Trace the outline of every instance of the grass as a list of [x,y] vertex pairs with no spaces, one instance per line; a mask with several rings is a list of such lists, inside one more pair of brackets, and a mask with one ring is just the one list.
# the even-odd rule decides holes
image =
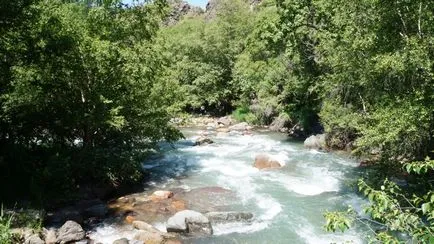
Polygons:
[[0,211],[0,244],[8,244],[12,243],[12,235],[11,231],[10,231],[13,218],[13,215],[9,215],[5,214],[4,209],[2,204]]

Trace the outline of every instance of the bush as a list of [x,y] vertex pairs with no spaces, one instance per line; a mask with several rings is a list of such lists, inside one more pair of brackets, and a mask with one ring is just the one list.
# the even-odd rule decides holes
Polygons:
[[238,121],[245,122],[246,120],[247,115],[250,113],[249,109],[246,107],[240,107],[233,111],[232,116]]
[[258,121],[258,119],[256,115],[249,110],[249,108],[243,106],[238,108],[234,111],[232,112],[232,116],[238,121],[242,122],[246,122],[250,124],[256,124]]

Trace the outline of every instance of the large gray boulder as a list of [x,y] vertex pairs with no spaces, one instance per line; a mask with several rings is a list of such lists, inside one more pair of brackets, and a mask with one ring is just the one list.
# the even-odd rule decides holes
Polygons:
[[252,213],[246,212],[209,212],[204,215],[213,223],[217,223],[238,222],[248,222],[252,220],[254,216]]
[[166,228],[168,232],[173,232],[186,233],[195,235],[197,234],[199,235],[203,234],[208,235],[213,235],[213,230],[211,224],[208,218],[204,215],[198,212],[190,210],[184,210],[179,212],[178,212],[167,221]]
[[304,142],[304,146],[309,149],[314,149],[325,150],[326,148],[326,138],[325,134],[319,134],[317,135],[313,135],[307,138]]
[[57,239],[57,243],[63,244],[68,243],[74,241],[79,241],[84,239],[85,237],[85,232],[81,226],[77,223],[73,221],[67,221],[58,231]]

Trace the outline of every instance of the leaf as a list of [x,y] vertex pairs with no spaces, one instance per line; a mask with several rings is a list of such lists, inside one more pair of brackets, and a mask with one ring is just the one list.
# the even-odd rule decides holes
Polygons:
[[424,203],[423,205],[422,203],[421,210],[422,208],[422,213],[425,214],[431,210],[431,206],[430,203]]

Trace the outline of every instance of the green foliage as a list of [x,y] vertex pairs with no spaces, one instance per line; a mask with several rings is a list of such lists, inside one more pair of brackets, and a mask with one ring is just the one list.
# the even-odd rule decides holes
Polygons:
[[353,220],[354,219],[347,217],[350,216],[354,216],[354,212],[350,207],[347,212],[325,212],[324,216],[327,222],[326,221],[325,227],[326,231],[331,232],[335,232],[338,230],[342,232],[343,232],[351,227]]
[[[351,208],[346,212],[338,212],[326,213],[325,217],[327,221],[326,228],[328,231],[343,230],[350,228],[351,223],[356,221],[364,224],[371,228],[374,240],[383,243],[400,243],[399,238],[393,233],[403,233],[419,243],[430,243],[434,237],[434,188],[432,185],[427,187],[418,197],[415,193],[411,195],[399,187],[393,182],[386,179],[378,190],[371,187],[361,179],[358,184],[359,191],[369,199],[370,203],[364,210],[372,219],[365,219],[357,215]],[[427,174],[429,175],[433,173],[433,161],[428,159],[423,162],[415,162],[406,164],[405,167],[408,173],[417,174]],[[372,224],[373,223],[381,227],[377,230],[373,229]]]
[[0,244],[11,244],[13,241],[13,237],[11,232],[10,231],[12,221],[13,217],[11,214],[11,216],[7,216],[5,213],[2,204],[0,211]]
[[238,121],[242,122],[246,122],[251,124],[255,124],[257,121],[257,117],[250,111],[248,107],[240,107],[238,108],[232,112],[232,117]]
[[1,36],[0,49],[6,51],[1,61],[2,75],[0,96],[1,156],[0,160],[2,187],[12,185],[22,186],[22,189],[2,189],[1,193],[9,197],[20,194],[31,192],[33,198],[46,197],[51,193],[61,193],[73,198],[72,191],[81,185],[97,182],[114,186],[137,181],[141,175],[140,163],[159,140],[173,141],[180,137],[180,133],[169,124],[168,106],[172,103],[173,91],[162,77],[164,60],[162,52],[155,44],[155,36],[165,11],[165,1],[155,1],[149,4],[126,7],[119,5],[116,0],[90,6],[75,2],[67,3],[55,0],[37,2],[22,7],[23,16],[18,16],[13,25],[5,29],[6,34]]
[[432,45],[428,44],[432,41],[434,31],[431,24],[434,14],[425,1],[374,2],[370,1],[319,1],[321,9],[326,10],[324,26],[318,51],[322,56],[320,62],[330,70],[322,76],[324,105],[321,114],[321,118],[327,132],[337,135],[337,139],[350,140],[357,138],[357,153],[361,155],[369,155],[372,150],[380,151],[381,160],[389,160],[393,157],[396,161],[421,159],[432,151],[433,123],[432,103],[434,94]]
[[233,66],[236,58],[243,46],[243,38],[250,29],[248,5],[240,0],[235,1],[220,1],[218,5],[217,18],[207,21],[204,16],[186,18],[179,23],[162,29],[159,42],[167,54],[167,66],[165,79],[177,88],[178,102],[173,105],[175,111],[203,112],[219,114],[223,114],[231,111],[239,89],[232,81]]

